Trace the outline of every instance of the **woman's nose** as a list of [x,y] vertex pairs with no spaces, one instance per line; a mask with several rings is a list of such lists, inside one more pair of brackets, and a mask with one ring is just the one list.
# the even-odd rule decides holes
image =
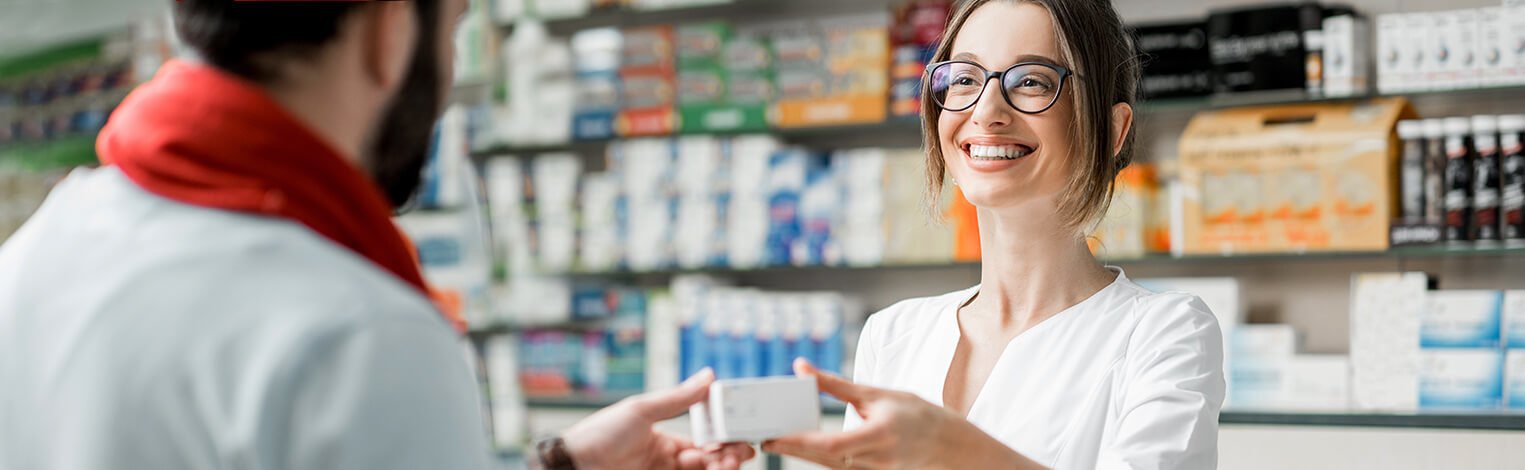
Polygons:
[[973,110],[972,119],[975,124],[982,128],[1001,128],[1011,124],[1015,118],[1015,111],[1005,99],[1003,87],[998,79],[987,81],[980,97]]

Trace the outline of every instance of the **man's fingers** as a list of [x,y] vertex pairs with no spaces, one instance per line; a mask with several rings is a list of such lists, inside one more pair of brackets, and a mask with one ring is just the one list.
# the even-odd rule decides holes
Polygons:
[[640,414],[654,422],[669,419],[680,415],[688,410],[691,405],[698,403],[707,399],[709,386],[715,379],[713,371],[707,368],[680,384],[678,387],[668,390],[648,393],[635,397],[634,403]]
[[803,377],[811,376],[816,377],[818,388],[822,391],[856,407],[861,409],[861,403],[866,397],[870,389],[864,386],[858,385],[840,377],[832,374],[820,371],[803,358],[797,358],[793,364],[796,376]]
[[699,449],[685,449],[679,452],[677,460],[678,468],[682,470],[706,470],[706,452]]
[[748,461],[756,456],[756,450],[749,444],[741,443],[725,444],[718,452],[723,455],[728,455],[733,457],[737,460],[743,462]]

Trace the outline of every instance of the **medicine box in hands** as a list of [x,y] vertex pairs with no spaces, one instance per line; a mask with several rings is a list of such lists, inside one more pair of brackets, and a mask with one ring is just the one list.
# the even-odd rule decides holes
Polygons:
[[700,445],[735,442],[758,442],[801,432],[819,429],[821,406],[815,379],[808,377],[775,377],[755,379],[721,380],[711,384],[708,401],[690,407],[690,418],[694,442]]

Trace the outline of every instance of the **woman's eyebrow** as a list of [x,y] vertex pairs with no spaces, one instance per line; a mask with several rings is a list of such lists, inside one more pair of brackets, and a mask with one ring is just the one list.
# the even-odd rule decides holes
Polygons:
[[[1010,64],[1033,62],[1037,62],[1056,65],[1062,65],[1060,62],[1052,58],[1039,54],[1024,54],[1016,57]],[[976,54],[965,52],[961,52],[952,57],[953,60],[964,60],[973,62],[977,64],[984,64]]]

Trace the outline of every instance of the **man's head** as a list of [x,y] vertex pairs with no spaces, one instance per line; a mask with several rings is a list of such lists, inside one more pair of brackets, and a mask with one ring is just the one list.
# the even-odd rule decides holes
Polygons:
[[178,0],[174,8],[176,27],[182,40],[196,52],[201,61],[266,88],[318,132],[331,139],[340,150],[354,153],[395,207],[404,205],[417,190],[435,120],[441,111],[452,76],[454,21],[465,11],[467,0],[245,2],[225,0]]

